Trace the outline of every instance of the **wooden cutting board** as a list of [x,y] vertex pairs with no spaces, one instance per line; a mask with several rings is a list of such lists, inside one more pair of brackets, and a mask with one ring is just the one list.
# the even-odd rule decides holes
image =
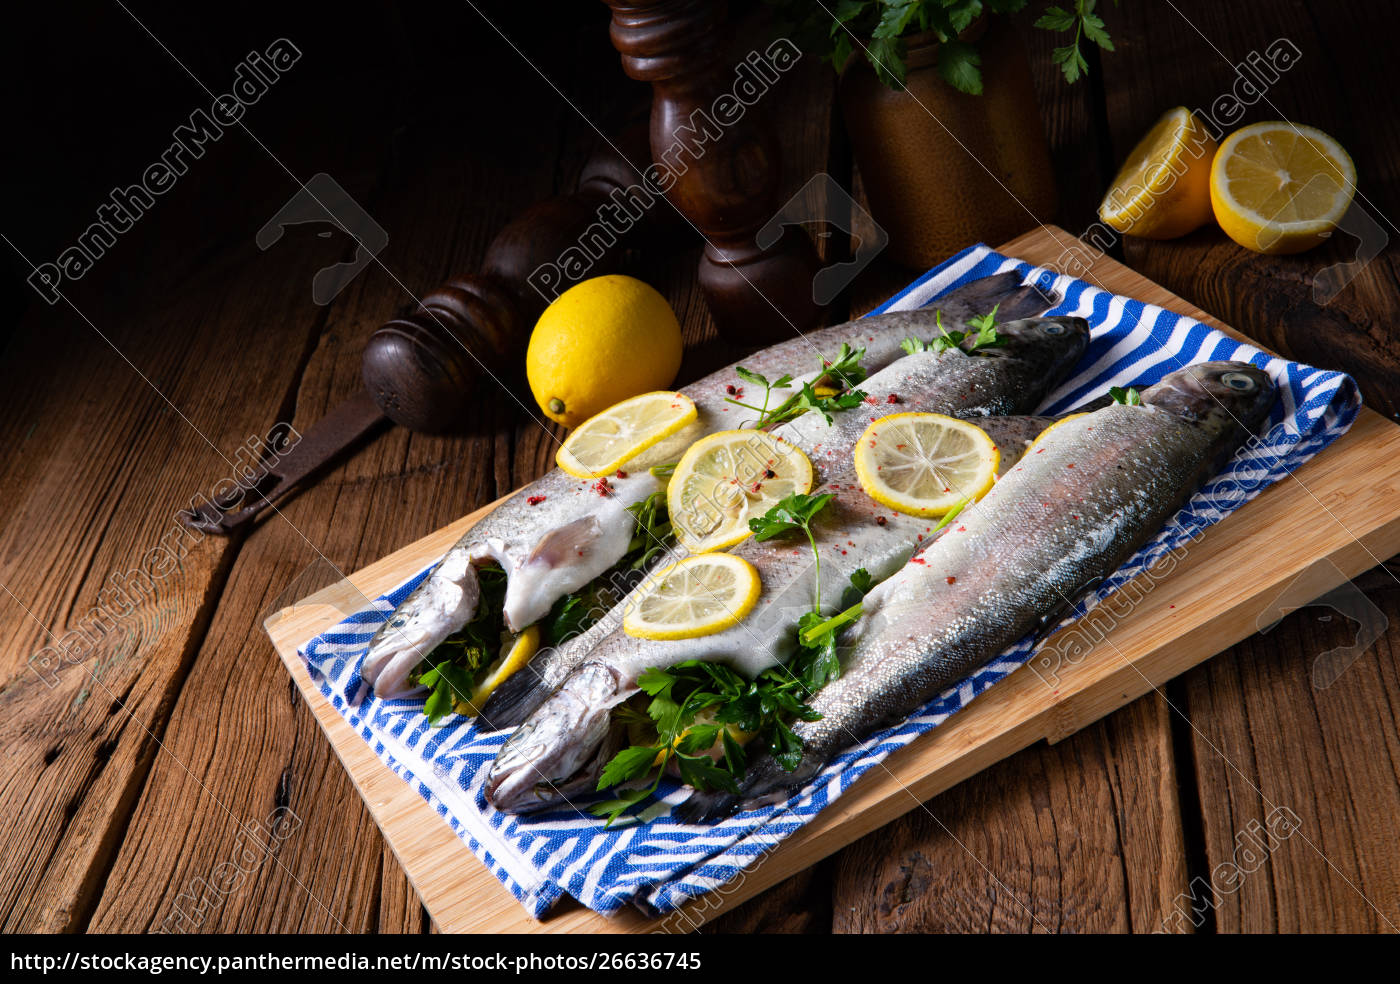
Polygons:
[[[269,617],[264,627],[437,925],[444,932],[640,932],[689,930],[894,819],[951,786],[1040,739],[1057,742],[1400,551],[1400,426],[1364,409],[1350,431],[1306,465],[1206,532],[1168,576],[1158,578],[1144,601],[1071,666],[1060,666],[1052,686],[1028,668],[1011,675],[943,725],[886,759],[887,770],[872,770],[823,813],[736,880],[663,920],[649,920],[633,909],[609,919],[566,900],[544,921],[535,921],[412,789],[386,768],[316,689],[296,649],[314,636],[438,559],[493,503]],[[1093,284],[1200,320],[1240,339],[1244,336],[1106,256],[1084,267],[1070,267]],[[1065,230],[1045,226],[1002,247],[1003,254],[1058,268],[1070,246],[1088,252]]]

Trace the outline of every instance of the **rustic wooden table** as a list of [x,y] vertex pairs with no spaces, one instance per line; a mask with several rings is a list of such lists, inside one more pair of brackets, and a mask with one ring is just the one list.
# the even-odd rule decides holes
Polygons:
[[[238,447],[279,419],[303,429],[358,386],[360,348],[372,330],[450,272],[473,269],[493,233],[529,202],[570,187],[595,139],[590,125],[470,8],[410,16],[383,5],[346,24],[304,13],[258,14],[220,38],[198,33],[177,7],[96,14],[95,33],[121,39],[122,60],[106,61],[134,105],[148,98],[169,112],[83,124],[127,139],[74,165],[78,129],[59,127],[27,163],[29,192],[4,230],[21,275],[77,238],[111,187],[134,180],[169,142],[170,130],[209,98],[189,73],[219,92],[246,51],[284,35],[305,57],[185,174],[55,307],[13,290],[0,378],[0,608],[6,630],[0,665],[0,831],[0,910],[7,930],[150,930],[169,925],[179,896],[241,861],[248,874],[226,878],[195,930],[428,932],[431,928],[409,885],[261,631],[263,615],[527,482],[550,466],[554,442],[498,392],[482,386],[472,435],[440,438],[387,430],[244,537],[193,539],[175,526],[175,511],[228,475]],[[1310,607],[1056,746],[1033,746],[714,922],[726,931],[1151,931],[1163,925],[1214,931],[1393,931],[1400,922],[1400,564],[1363,574],[1333,607]],[[1165,107],[1206,106],[1234,83],[1237,62],[1285,37],[1304,55],[1246,114],[1246,122],[1285,117],[1330,131],[1354,154],[1365,216],[1383,240],[1400,236],[1400,131],[1389,124],[1400,104],[1388,77],[1389,3],[1308,1],[1221,5],[1171,0],[1103,10],[1118,51],[1095,62],[1089,82],[1066,87],[1049,59],[1054,39],[1026,29],[1061,195],[1059,223],[1083,230],[1118,159]],[[1342,234],[1320,252],[1280,260],[1255,257],[1208,228],[1174,243],[1127,242],[1119,256],[1134,268],[1282,353],[1355,373],[1370,406],[1395,415],[1400,356],[1390,322],[1400,310],[1400,253],[1387,246],[1325,304],[1313,295],[1321,270],[1356,255],[1358,240]],[[590,119],[613,119],[647,93],[623,77],[605,37],[607,9],[584,6],[548,29],[500,3],[482,8]],[[327,306],[312,302],[312,276],[354,252],[305,228],[262,251],[254,235],[307,178],[327,171],[389,232],[388,246]],[[832,101],[833,79],[814,59],[772,94],[789,194],[819,170],[856,182]],[[688,379],[730,360],[693,282],[696,250],[638,255],[633,270],[666,292],[686,327]],[[152,591],[76,664],[32,673],[30,659],[167,550]],[[1215,893],[1201,891],[1276,805],[1294,811],[1308,837],[1286,840],[1247,876]],[[831,315],[860,314],[912,276],[876,261]],[[59,97],[81,88],[61,73],[87,54],[40,34],[19,67],[54,73]],[[1381,635],[1325,690],[1310,682],[1315,657],[1358,638],[1357,621]],[[268,817],[287,805],[301,825],[269,836]],[[1199,920],[1170,917],[1196,882]],[[836,233],[819,240],[828,259],[848,254],[850,240]]]

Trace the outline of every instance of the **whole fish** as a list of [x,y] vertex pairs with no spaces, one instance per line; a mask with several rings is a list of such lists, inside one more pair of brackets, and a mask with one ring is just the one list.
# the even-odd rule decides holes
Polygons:
[[724,815],[741,802],[748,807],[808,782],[832,757],[884,725],[898,721],[1070,607],[1091,586],[1112,573],[1163,526],[1207,480],[1217,473],[1265,418],[1275,400],[1276,387],[1265,371],[1244,362],[1211,362],[1176,371],[1141,393],[1142,405],[1115,404],[1059,424],[973,508],[965,511],[944,535],[866,596],[863,615],[843,641],[843,673],[808,701],[822,719],[793,726],[804,745],[799,768],[787,773],[766,753],[750,763],[738,797],[723,793],[695,793],[679,808],[678,815],[692,822]]
[[[396,609],[372,639],[360,672],[381,698],[405,696],[418,690],[408,677],[425,656],[474,617],[480,594],[476,568],[487,563],[499,564],[507,576],[504,612],[507,627],[518,631],[542,619],[558,599],[589,585],[623,559],[632,540],[636,523],[627,508],[664,489],[664,482],[639,465],[603,484],[577,480],[558,468],[513,495],[465,534],[421,584]],[[1004,322],[1040,313],[1058,301],[1037,287],[1022,284],[1018,274],[1005,273],[966,284],[938,300],[936,307],[874,316],[823,329],[755,353],[741,364],[772,379],[786,373],[796,376],[834,353],[844,341],[866,349],[862,364],[869,371],[879,370],[902,355],[901,340],[912,335],[927,339],[936,333],[935,311],[941,311],[944,328],[965,328],[966,319],[995,311]],[[738,381],[732,365],[680,390],[697,404],[698,421],[647,453],[645,465],[676,460],[685,447],[708,432],[741,426],[744,410],[726,403],[727,387]]]
[[638,690],[638,676],[649,667],[665,667],[687,660],[728,661],[751,677],[790,658],[796,647],[793,625],[815,603],[824,611],[836,608],[851,572],[861,566],[877,579],[892,574],[933,530],[938,521],[896,513],[873,502],[859,486],[852,460],[853,447],[870,422],[888,414],[914,411],[979,415],[978,424],[1000,434],[1009,460],[1025,446],[1028,427],[1022,420],[1001,427],[1000,415],[1033,411],[1046,393],[1069,373],[1088,345],[1088,324],[1079,318],[1029,319],[998,327],[1001,347],[970,354],[960,349],[910,354],[861,384],[875,402],[837,415],[829,428],[819,414],[807,413],[782,430],[782,436],[809,454],[817,477],[813,490],[834,495],[812,527],[821,561],[820,598],[816,598],[817,569],[806,539],[746,540],[731,549],[756,567],[763,590],[751,613],[733,628],[695,639],[662,641],[632,638],[611,618],[607,627],[550,658],[539,671],[533,665],[516,674],[502,700],[483,709],[483,721],[495,728],[519,705],[538,705],[501,750],[485,785],[487,797],[500,809],[522,811],[549,807],[588,787],[611,754],[611,710]]

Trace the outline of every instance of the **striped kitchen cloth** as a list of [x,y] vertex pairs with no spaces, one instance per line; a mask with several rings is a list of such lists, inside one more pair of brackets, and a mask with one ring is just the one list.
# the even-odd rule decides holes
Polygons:
[[[665,913],[728,882],[812,818],[887,755],[935,727],[1031,658],[1033,646],[1025,640],[929,703],[915,715],[843,753],[802,790],[779,805],[743,813],[713,825],[685,825],[671,820],[664,806],[643,822],[607,829],[600,820],[574,810],[522,817],[497,812],[480,792],[487,768],[508,733],[479,731],[474,721],[457,718],[440,728],[428,727],[421,699],[380,700],[371,695],[358,672],[370,637],[396,606],[426,574],[426,570],[305,645],[301,651],[320,690],[389,768],[411,785],[536,918],[567,893],[602,914],[633,903],[650,913]],[[1189,318],[1105,290],[1091,283],[1012,259],[979,244],[949,259],[872,313],[917,308],[935,303],[940,295],[969,281],[1012,270],[1063,298],[1050,313],[1083,316],[1092,327],[1091,343],[1076,373],[1048,398],[1041,412],[1064,413],[1105,393],[1110,386],[1146,386],[1181,366],[1207,360],[1238,359],[1266,368],[1280,386],[1268,432],[1237,455],[1226,470],[1195,496],[1168,528],[1142,548],[1066,620],[1077,618],[1138,573],[1195,539],[1202,531],[1310,458],[1349,428],[1360,407],[1360,395],[1349,376],[1275,358]],[[674,807],[689,791],[669,781],[662,784],[663,802]]]

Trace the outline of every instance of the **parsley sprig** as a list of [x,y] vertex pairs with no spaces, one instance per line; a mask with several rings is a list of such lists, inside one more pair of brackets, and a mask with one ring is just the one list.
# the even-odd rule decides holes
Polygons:
[[859,364],[866,351],[843,342],[835,357],[830,360],[823,360],[823,374],[812,382],[804,382],[796,393],[791,394],[770,409],[775,390],[792,388],[793,376],[786,374],[771,382],[763,375],[741,366],[736,367],[737,375],[751,386],[764,388],[763,404],[757,405],[731,397],[725,401],[758,412],[755,428],[769,428],[796,418],[810,411],[820,412],[830,426],[833,412],[855,408],[860,405],[867,395],[854,387],[866,378],[866,371]]
[[1109,391],[1109,396],[1115,403],[1132,406],[1137,406],[1142,404],[1140,392],[1134,388],[1111,387]]
[[801,531],[807,538],[815,560],[815,591],[817,602],[813,605],[819,605],[820,595],[820,556],[811,527],[812,519],[835,497],[831,492],[817,495],[794,493],[782,499],[763,515],[749,520],[749,527],[757,541],[762,542],[792,532]]
[[949,330],[944,327],[941,320],[941,310],[935,311],[936,323],[939,334],[927,342],[911,336],[901,341],[901,348],[908,354],[930,351],[936,353],[956,348],[960,348],[970,353],[982,349],[1001,347],[1006,343],[996,330],[996,315],[999,305],[986,315],[967,318],[968,327],[976,331]]
[[1057,32],[1074,31],[1073,41],[1052,51],[1051,62],[1060,66],[1067,82],[1072,84],[1089,71],[1089,66],[1079,46],[1084,38],[1110,52],[1115,50],[1102,18],[1094,12],[1098,0],[1075,0],[1071,11],[1055,5],[1048,7],[1040,18],[1034,22],[1035,27]]

